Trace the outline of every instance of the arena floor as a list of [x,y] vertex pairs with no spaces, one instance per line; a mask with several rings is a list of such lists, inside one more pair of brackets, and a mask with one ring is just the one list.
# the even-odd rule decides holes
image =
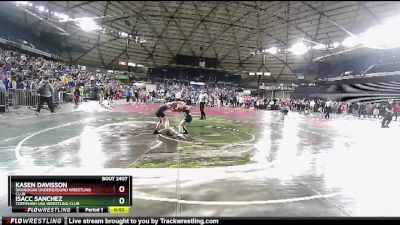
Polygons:
[[[44,113],[39,117],[29,115],[24,117],[0,117],[1,136],[0,141],[0,216],[12,215],[7,206],[7,175],[133,175],[133,188],[134,202],[130,212],[131,216],[264,216],[272,217],[299,216],[400,216],[400,211],[396,204],[400,201],[398,172],[400,125],[394,121],[389,129],[380,129],[380,121],[335,115],[329,120],[323,120],[321,114],[315,114],[307,117],[293,112],[283,118],[278,111],[252,111],[240,109],[225,109],[207,108],[208,120],[198,120],[198,108],[193,108],[194,120],[188,127],[190,135],[184,138],[152,134],[157,119],[152,115],[158,105],[131,105],[121,104],[109,109],[99,107],[95,102],[84,103],[77,111],[59,111],[55,114]],[[176,127],[182,115],[170,112],[166,115],[171,119],[171,125]]]

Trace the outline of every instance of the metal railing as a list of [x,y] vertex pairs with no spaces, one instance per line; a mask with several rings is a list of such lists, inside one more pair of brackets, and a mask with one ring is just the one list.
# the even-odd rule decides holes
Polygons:
[[55,93],[53,95],[53,104],[58,105],[60,105],[64,103],[64,92],[62,91],[55,91]]
[[8,89],[8,104],[14,108],[17,108],[21,106],[33,106],[37,105],[39,101],[39,97],[37,94],[36,90],[20,89]]
[[[9,111],[9,107],[18,108],[22,106],[35,107],[39,104],[40,95],[38,95],[37,90],[21,89],[8,89],[7,91],[4,90],[0,90],[0,112],[2,111],[2,107],[3,107],[7,110],[4,111]],[[64,92],[60,91],[55,91],[55,92],[52,97],[53,97],[53,103],[55,106],[59,106],[64,103]]]
[[4,112],[8,111],[8,97],[7,93],[5,89],[0,89],[0,112]]

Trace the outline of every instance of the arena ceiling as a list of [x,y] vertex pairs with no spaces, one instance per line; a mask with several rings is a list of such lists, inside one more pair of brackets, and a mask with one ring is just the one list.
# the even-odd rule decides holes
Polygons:
[[66,14],[72,18],[107,16],[94,20],[103,28],[143,37],[148,41],[144,43],[127,43],[126,38],[97,31],[84,32],[74,22],[63,22],[48,20],[45,12],[39,13],[33,9],[29,10],[45,19],[42,20],[23,9],[17,7],[14,2],[1,2],[0,13],[29,29],[42,32],[60,32],[54,26],[58,26],[68,32],[67,41],[71,44],[76,44],[84,48],[83,52],[67,51],[63,55],[66,61],[95,66],[106,67],[116,64],[122,60],[129,60],[150,67],[174,66],[176,55],[185,55],[218,59],[219,63],[218,68],[248,77],[248,72],[268,71],[273,75],[265,79],[272,81],[297,81],[296,73],[302,68],[312,65],[313,59],[329,54],[334,54],[345,49],[341,48],[330,50],[311,50],[299,56],[289,53],[265,54],[265,56],[253,54],[257,49],[276,47],[282,49],[288,48],[302,38],[314,43],[331,44],[343,41],[351,32],[358,33],[369,26],[381,23],[382,19],[396,15],[400,8],[400,2],[366,1],[258,1],[129,1],[42,1],[33,3],[40,4],[50,10]]

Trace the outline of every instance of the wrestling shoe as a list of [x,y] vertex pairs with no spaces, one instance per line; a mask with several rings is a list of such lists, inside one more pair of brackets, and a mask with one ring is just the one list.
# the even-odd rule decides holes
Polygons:
[[154,134],[158,134],[160,133],[156,130],[152,133]]

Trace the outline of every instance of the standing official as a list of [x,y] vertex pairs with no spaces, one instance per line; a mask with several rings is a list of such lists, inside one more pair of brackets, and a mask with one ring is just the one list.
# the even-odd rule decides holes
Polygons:
[[49,80],[49,76],[46,76],[39,86],[38,93],[40,96],[39,105],[38,103],[36,115],[37,114],[38,116],[45,101],[46,102],[51,112],[51,113],[55,113],[54,109],[53,100],[54,89],[52,84],[51,84]]
[[325,104],[324,113],[325,111],[325,119],[329,119],[330,118],[330,114],[331,110],[332,102],[329,98],[328,100]]
[[389,128],[389,126],[388,126],[392,119],[393,113],[392,108],[393,100],[390,99],[389,101],[385,103],[384,108],[385,112],[384,113],[384,117],[382,121],[381,127],[384,128]]
[[208,99],[208,95],[206,94],[204,90],[203,90],[199,96],[200,108],[201,116],[200,120],[206,119],[206,115],[204,111],[205,104],[206,104]]

